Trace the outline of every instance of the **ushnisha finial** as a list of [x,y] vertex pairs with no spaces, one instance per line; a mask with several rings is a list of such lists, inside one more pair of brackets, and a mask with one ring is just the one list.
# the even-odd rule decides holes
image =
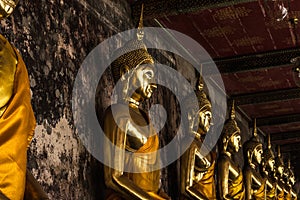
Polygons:
[[280,146],[278,145],[277,149],[278,157],[281,157]]
[[290,157],[289,159],[288,157],[288,169],[292,168],[291,167]]
[[267,144],[268,146],[267,145],[268,149],[271,149],[271,143],[270,134],[268,134],[268,139],[267,143],[268,142]]
[[198,79],[197,86],[197,90],[199,91],[203,91],[204,87],[204,83],[202,75],[202,63],[200,66],[200,75]]
[[230,119],[234,120],[235,118],[235,110],[234,105],[234,101],[233,99],[232,104],[230,115]]
[[256,119],[255,117],[253,127],[253,137],[257,139],[258,134],[257,133]]
[[144,4],[142,4],[141,7],[141,12],[140,16],[139,23],[137,31],[137,38],[138,40],[142,40],[144,36],[143,23],[143,16]]
[[199,91],[203,91],[204,87],[203,76],[202,78],[201,74],[198,80],[197,90]]

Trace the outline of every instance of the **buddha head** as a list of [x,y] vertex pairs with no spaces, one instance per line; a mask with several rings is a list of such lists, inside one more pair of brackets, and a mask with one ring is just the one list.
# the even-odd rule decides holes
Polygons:
[[263,152],[262,143],[258,140],[256,124],[256,120],[254,120],[253,135],[244,145],[244,154],[246,159],[247,157],[247,161],[250,166],[253,167],[257,165],[261,164],[262,160],[262,156]]
[[143,41],[143,32],[142,15],[143,11],[142,10],[139,26],[137,32],[136,38],[129,41],[122,47],[117,50],[113,53],[119,57],[111,63],[111,67],[113,78],[116,84],[119,80],[124,82],[123,94],[128,95],[133,99],[138,102],[151,97],[153,90],[156,86],[154,83],[154,61],[152,57],[148,52],[146,46]]
[[271,145],[270,138],[270,134],[268,134],[268,145],[266,150],[264,150],[263,155],[263,168],[264,172],[266,169],[268,172],[272,172],[274,171],[275,163],[275,158]]
[[235,120],[235,114],[234,103],[233,101],[230,114],[230,118],[225,122],[222,132],[222,149],[224,152],[228,152],[232,153],[234,152],[238,152],[241,147],[241,138],[240,129],[238,126],[236,121]]
[[[211,103],[206,94],[204,91],[204,84],[201,76],[200,75],[198,82],[197,90],[195,92],[197,98],[197,102],[195,102],[195,98],[191,98],[194,96],[192,94],[188,96],[187,97],[184,102],[188,112],[187,117],[189,121],[189,126],[190,132],[193,132],[195,128],[193,127],[198,127],[197,134],[203,135],[207,133],[209,131],[211,124],[212,116],[211,107]],[[195,112],[193,105],[198,105],[199,109]]]
[[0,0],[0,19],[3,19],[7,17],[13,12],[19,1],[17,0]]
[[290,173],[289,180],[291,185],[294,185],[296,181],[294,173],[290,168]]

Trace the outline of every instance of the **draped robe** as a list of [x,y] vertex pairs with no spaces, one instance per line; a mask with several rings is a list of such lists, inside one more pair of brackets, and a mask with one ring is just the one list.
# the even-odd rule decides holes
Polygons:
[[[31,105],[30,84],[29,86],[28,74],[24,62],[19,54],[15,49],[15,53],[18,61],[14,78],[13,93],[8,103],[7,103],[5,111],[0,118],[0,192],[10,199],[13,200],[19,200],[23,199],[25,187],[27,156],[27,147],[30,143],[34,133],[35,123],[36,123],[33,111]],[[9,42],[2,36],[0,38],[5,44],[3,48],[11,49]]]
[[[181,200],[186,199],[188,197],[192,198],[190,193],[186,190],[187,186],[193,191],[194,195],[198,195],[198,198],[205,198],[211,200],[216,199],[216,188],[214,176],[215,174],[215,161],[216,157],[215,153],[210,152],[206,157],[210,159],[209,162],[212,164],[206,169],[201,169],[201,167],[196,165],[198,164],[195,161],[196,158],[195,151],[200,151],[202,145],[203,145],[201,141],[194,139],[187,151],[183,155],[181,159],[181,194],[182,192]],[[200,180],[192,180],[192,186],[188,186],[191,178],[191,174],[192,172],[194,176],[201,172],[202,176]],[[195,169],[200,168],[199,171]],[[193,172],[190,171],[193,169]]]
[[[106,110],[104,117],[104,131],[109,140],[112,144],[125,149],[125,151],[133,153],[132,154],[128,154],[123,157],[120,157],[117,152],[106,147],[104,149],[106,157],[109,158],[112,165],[117,162],[122,162],[127,169],[132,169],[138,173],[126,172],[123,173],[132,183],[147,193],[157,193],[159,188],[160,172],[157,168],[159,162],[159,156],[156,151],[159,149],[159,139],[153,128],[149,122],[146,114],[141,109],[139,112],[129,107],[129,114],[128,111],[128,105],[120,104],[114,104]],[[149,136],[146,143],[137,150],[131,148],[128,139],[127,135],[122,128],[126,127],[129,118],[132,118],[133,122],[141,127],[135,127],[141,132],[147,132]],[[122,189],[119,185],[112,189],[108,186],[106,190],[106,199],[115,200],[123,199]],[[111,167],[104,166],[105,182],[109,182],[112,177],[112,171]],[[113,116],[113,111],[116,111]],[[121,145],[125,144],[125,146]]]

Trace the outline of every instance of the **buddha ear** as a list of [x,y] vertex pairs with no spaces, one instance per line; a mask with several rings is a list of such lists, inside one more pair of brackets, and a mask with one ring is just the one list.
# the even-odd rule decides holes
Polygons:
[[125,76],[122,76],[129,72],[129,66],[126,65],[122,65],[120,68],[120,72],[121,80],[124,81],[125,80]]
[[249,164],[251,164],[252,160],[251,155],[251,153],[248,149],[247,154]]
[[223,144],[225,144],[227,139],[225,138],[223,138]]
[[223,150],[226,151],[227,147],[228,144],[226,144],[227,138],[224,137],[222,141],[223,143]]

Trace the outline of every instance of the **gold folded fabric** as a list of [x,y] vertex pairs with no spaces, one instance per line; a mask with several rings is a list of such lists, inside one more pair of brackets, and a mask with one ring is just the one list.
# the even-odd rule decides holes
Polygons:
[[241,200],[243,200],[245,196],[245,190],[243,182],[243,174],[241,173],[239,173],[239,176],[229,184],[229,187],[228,196],[232,197],[232,199]]
[[[10,199],[13,200],[19,200],[23,198],[25,187],[27,153],[27,147],[32,139],[36,122],[31,105],[30,87],[29,85],[28,74],[24,62],[19,54],[15,49],[18,63],[16,69],[12,96],[6,106],[6,109],[0,119],[0,192]],[[2,48],[8,48],[9,43],[3,36],[0,39],[4,41],[6,45]]]
[[215,162],[213,162],[211,166],[208,169],[201,180],[194,185],[193,187],[204,196],[208,198],[206,199],[216,199],[216,193],[215,182],[214,178]]

